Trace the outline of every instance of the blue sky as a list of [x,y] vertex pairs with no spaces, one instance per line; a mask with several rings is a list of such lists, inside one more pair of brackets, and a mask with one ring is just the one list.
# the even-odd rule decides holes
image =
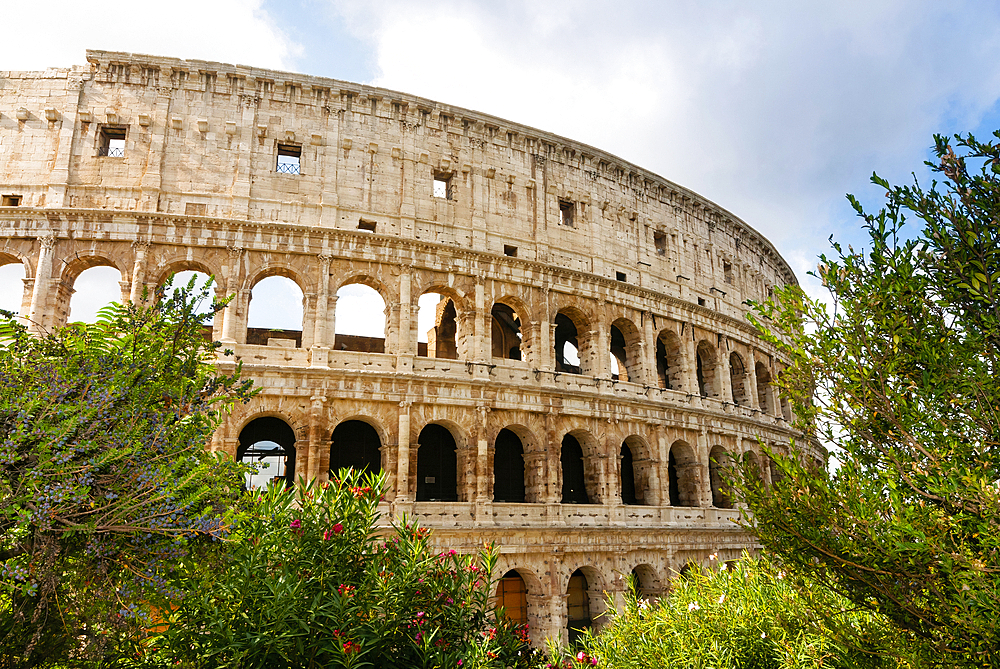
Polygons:
[[4,9],[8,23],[19,26],[0,45],[0,69],[35,69],[84,63],[84,49],[95,48],[244,63],[379,85],[504,117],[597,146],[694,190],[735,214],[768,236],[814,295],[820,289],[805,276],[831,237],[858,247],[865,241],[858,222],[843,195],[850,191],[877,207],[881,194],[867,183],[873,170],[895,182],[910,180],[910,172],[929,182],[924,166],[934,133],[972,132],[984,137],[1000,126],[1000,4],[991,2],[870,1],[642,1],[550,0],[544,2],[290,0],[285,1],[177,0],[171,3],[134,3],[127,11],[111,12],[80,3],[52,0],[40,18],[37,8],[23,4]]

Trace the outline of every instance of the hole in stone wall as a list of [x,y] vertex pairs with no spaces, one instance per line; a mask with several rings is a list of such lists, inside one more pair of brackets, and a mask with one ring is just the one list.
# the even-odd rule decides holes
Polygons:
[[626,282],[627,276],[626,278],[626,273],[618,271],[616,271],[616,280],[620,282]]
[[666,234],[662,232],[656,231],[653,235],[656,254],[662,256],[666,255]]
[[727,261],[723,261],[724,279],[727,284],[734,284],[734,277],[733,273],[732,264]]
[[434,174],[433,179],[433,188],[432,193],[433,197],[437,198],[450,200],[453,199],[453,192],[452,175],[448,173],[439,172]]
[[124,157],[127,126],[114,126],[106,125],[101,127],[98,133],[98,155],[106,157]]
[[335,313],[335,337],[334,350],[376,353],[383,353],[385,349],[385,329],[386,323],[385,302],[380,293],[366,284],[355,283],[342,286],[338,289]]
[[329,467],[331,475],[336,476],[341,469],[351,468],[355,470],[374,474],[381,470],[381,441],[376,429],[364,421],[356,420],[348,420],[339,424],[332,433],[331,442]]
[[525,492],[523,446],[521,440],[515,433],[508,429],[502,429],[495,440],[494,465],[494,502],[521,503],[525,502]]
[[504,245],[503,250],[504,248],[504,255],[511,257],[517,257],[517,247],[509,245]]
[[561,502],[565,504],[589,504],[590,500],[586,488],[585,471],[582,447],[576,438],[568,434],[562,440],[561,458],[562,476],[562,497]]
[[559,202],[559,208],[560,224],[569,227],[574,227],[574,213],[575,207],[573,202],[560,199]]
[[11,311],[15,314],[20,314],[25,288],[23,280],[25,276],[24,265],[20,262],[10,262],[0,267],[0,309]]
[[302,146],[288,143],[278,143],[277,147],[276,172],[285,174],[296,175],[300,175],[300,164],[302,152]]
[[434,292],[427,292],[418,299],[418,354],[433,358],[458,359],[458,348],[457,315],[455,305],[452,299],[442,294]]
[[256,471],[247,477],[246,484],[248,489],[265,487],[271,482],[283,481],[286,486],[292,485],[294,478],[296,449],[294,431],[286,422],[279,418],[269,416],[255,419],[240,431],[236,460],[249,462],[255,466]]
[[492,357],[507,359],[522,360],[521,346],[522,342],[521,325],[519,318],[512,308],[502,303],[495,303],[492,309],[492,318],[491,339]]
[[457,448],[454,438],[446,427],[435,424],[429,424],[423,428],[418,439],[417,466],[417,501],[457,501]]
[[361,219],[363,220],[359,220],[358,227],[359,230],[374,233],[376,232],[377,223],[373,221],[368,221]]
[[0,199],[0,206],[9,207],[15,207],[20,205],[22,198],[20,195],[3,195]]
[[283,276],[269,276],[257,282],[252,288],[248,314],[246,343],[250,344],[293,347],[302,347],[303,310],[303,294],[301,288],[292,280]]
[[107,266],[97,266],[86,269],[77,276],[73,283],[73,293],[70,299],[69,322],[95,323],[98,317],[98,311],[113,302],[121,302],[121,273],[115,268]]

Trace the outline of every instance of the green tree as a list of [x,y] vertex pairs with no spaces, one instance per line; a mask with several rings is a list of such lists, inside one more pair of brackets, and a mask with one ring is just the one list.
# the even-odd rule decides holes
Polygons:
[[174,562],[227,535],[226,510],[241,493],[242,469],[207,452],[205,447],[224,409],[251,394],[250,381],[239,381],[239,372],[218,375],[211,363],[219,346],[205,341],[201,326],[208,317],[195,314],[195,306],[209,291],[195,291],[193,282],[165,299],[161,293],[151,306],[110,305],[95,324],[74,324],[45,336],[32,336],[9,316],[0,327],[0,604],[0,662],[5,666],[34,666],[71,660],[77,664],[111,658],[141,640],[147,622],[143,603],[171,594],[165,578]]
[[768,489],[744,467],[741,490],[754,516],[754,529],[764,546],[781,557],[790,570],[888,618],[907,637],[924,646],[929,663],[957,666],[995,666],[1000,664],[1000,443],[1000,350],[1000,243],[1000,143],[981,143],[970,136],[953,138],[935,137],[935,161],[927,163],[940,182],[896,187],[874,174],[872,181],[885,190],[885,208],[871,215],[849,195],[870,236],[870,249],[857,252],[834,243],[835,256],[822,256],[817,275],[830,290],[831,306],[809,299],[795,286],[779,291],[775,304],[757,305],[759,328],[792,362],[778,382],[792,403],[805,438],[827,444],[835,461],[829,472],[805,466],[797,458],[778,458],[779,480]]
[[[568,669],[577,669],[592,663],[611,669],[645,669],[649,667],[684,667],[692,669],[811,669],[823,667],[831,669],[901,669],[910,665],[871,651],[895,647],[894,631],[884,618],[870,612],[857,610],[852,602],[824,588],[807,587],[795,582],[772,559],[744,556],[742,560],[716,569],[695,568],[671,582],[671,590],[658,600],[645,600],[632,589],[626,594],[622,613],[614,614],[599,634],[583,637],[583,650],[551,664]],[[836,615],[841,624],[849,624],[862,639],[844,640],[817,615],[818,609]],[[607,610],[615,611],[611,601]]]
[[206,570],[203,563],[190,562],[174,582],[186,594],[166,619],[167,627],[152,642],[153,656],[167,666],[281,669],[325,667],[440,667],[455,668],[528,666],[529,650],[507,625],[499,624],[488,606],[496,553],[484,549],[473,555],[433,551],[428,542],[429,531],[404,518],[380,527],[376,525],[384,475],[361,477],[357,471],[345,470],[330,485],[302,484],[289,490],[275,484],[254,498],[228,541],[221,568]]

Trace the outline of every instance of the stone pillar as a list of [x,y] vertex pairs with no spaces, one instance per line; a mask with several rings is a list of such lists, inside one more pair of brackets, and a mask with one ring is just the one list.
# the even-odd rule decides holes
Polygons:
[[316,481],[326,478],[326,472],[321,470],[321,451],[323,439],[321,433],[321,423],[323,409],[326,398],[322,396],[312,396],[311,401],[311,408],[309,419],[308,467],[306,476],[307,480]]
[[[313,347],[329,349],[332,342],[332,330],[328,329],[328,312],[330,307],[329,270],[332,257],[328,255],[319,255],[320,264],[319,279],[318,283],[319,289],[316,300],[313,323]],[[334,295],[334,306],[337,301]]]
[[228,344],[235,344],[236,340],[238,315],[240,308],[241,291],[239,285],[241,261],[244,249],[236,247],[229,247],[229,263],[225,271],[227,292],[231,298],[223,312],[222,342]]
[[476,525],[490,525],[494,524],[492,512],[492,498],[489,493],[489,479],[492,473],[489,469],[488,462],[488,446],[487,433],[488,415],[491,409],[485,405],[478,405],[477,410],[479,426],[477,430],[476,457],[475,516]]
[[[411,324],[413,311],[411,292],[412,286],[412,274],[410,268],[404,268],[400,275],[399,282],[399,305],[398,316],[399,320],[396,353],[401,361],[405,355],[409,361],[408,366],[404,365],[407,369],[412,369],[412,358],[414,354],[412,347],[413,338],[412,333],[413,328]],[[397,368],[403,363],[399,362]],[[397,371],[404,371],[402,368]]]
[[[150,244],[148,241],[135,241],[132,246],[135,250],[135,260],[132,273],[129,301],[134,304],[139,304],[142,299],[142,294],[145,283],[145,267],[146,257]],[[146,299],[152,299],[152,295],[148,295]]]
[[691,332],[685,332],[681,338],[682,369],[681,374],[683,381],[685,391],[695,396],[700,396],[697,375],[697,349],[693,334],[693,326],[689,323],[687,328]]
[[748,365],[748,374],[750,386],[750,407],[754,409],[764,409],[760,405],[757,389],[756,364],[755,358],[751,355],[749,364]]
[[724,350],[720,344],[717,356],[716,380],[716,384],[719,395],[718,399],[727,402],[733,402],[731,371],[729,356],[728,351]]
[[642,314],[643,326],[642,354],[644,379],[640,382],[653,387],[659,387],[657,375],[656,352],[656,334],[653,327],[653,317],[651,312],[647,311]]
[[703,430],[699,434],[697,439],[696,452],[698,460],[698,470],[702,485],[700,486],[701,494],[701,507],[713,507],[712,486],[710,472],[710,464],[709,459],[710,447],[709,438],[707,432]]
[[29,330],[36,334],[41,334],[52,321],[52,315],[45,312],[51,299],[49,295],[52,279],[53,255],[56,237],[50,233],[38,238],[40,245],[38,259],[36,263],[36,274],[28,317]]
[[608,332],[603,320],[599,320],[596,324],[590,335],[590,339],[592,343],[591,349],[588,353],[591,359],[590,361],[593,366],[591,370],[592,374],[598,378],[610,380],[609,366],[610,348]]
[[485,319],[487,315],[485,295],[485,287],[481,279],[476,281],[475,288],[475,296],[473,317],[474,321],[474,333],[472,349],[468,358],[478,364],[474,365],[474,377],[479,378],[489,378],[489,371],[488,364],[491,358],[491,351],[487,344],[486,326]]
[[397,484],[396,495],[396,501],[404,504],[412,501],[412,495],[409,489],[409,464],[410,456],[409,452],[410,436],[410,408],[412,403],[408,400],[399,403],[397,460],[396,465],[397,473],[396,480]]

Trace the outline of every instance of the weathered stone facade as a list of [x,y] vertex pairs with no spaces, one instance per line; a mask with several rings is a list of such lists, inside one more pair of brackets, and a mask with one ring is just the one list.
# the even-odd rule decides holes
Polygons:
[[[621,592],[621,575],[635,572],[645,590],[655,594],[685,563],[737,557],[754,540],[737,527],[712,459],[755,457],[771,477],[761,443],[783,451],[792,436],[789,411],[770,385],[783,361],[746,323],[744,303],[796,278],[771,244],[743,222],[697,194],[592,147],[490,116],[387,90],[338,81],[217,63],[87,51],[88,66],[0,76],[0,264],[23,263],[26,278],[21,312],[37,328],[64,324],[75,279],[87,267],[110,264],[122,273],[121,300],[133,300],[174,272],[194,269],[216,276],[219,293],[236,295],[214,326],[214,337],[232,347],[262,391],[252,404],[237,409],[216,434],[212,447],[237,455],[242,430],[257,417],[279,418],[294,432],[295,474],[323,478],[330,467],[332,434],[339,425],[358,420],[377,433],[376,454],[391,483],[386,512],[417,514],[440,545],[470,551],[487,540],[500,544],[502,570],[516,569],[527,587],[527,616],[534,639],[566,633],[568,583],[578,569],[586,577],[592,617],[603,608],[603,591]],[[269,340],[247,330],[250,289],[271,274],[291,278],[304,293],[304,329]],[[363,343],[334,338],[337,290],[355,282],[378,290],[387,305],[385,340]],[[416,300],[431,290],[442,294],[438,326],[425,351],[417,346]],[[445,465],[420,463],[427,425],[442,427]],[[504,440],[503,477],[494,474],[498,440]],[[496,485],[519,501],[494,502]],[[579,351],[579,363],[562,355],[567,341]],[[567,466],[581,468],[580,483],[570,483]],[[437,476],[417,476],[425,467],[438,467]]]

